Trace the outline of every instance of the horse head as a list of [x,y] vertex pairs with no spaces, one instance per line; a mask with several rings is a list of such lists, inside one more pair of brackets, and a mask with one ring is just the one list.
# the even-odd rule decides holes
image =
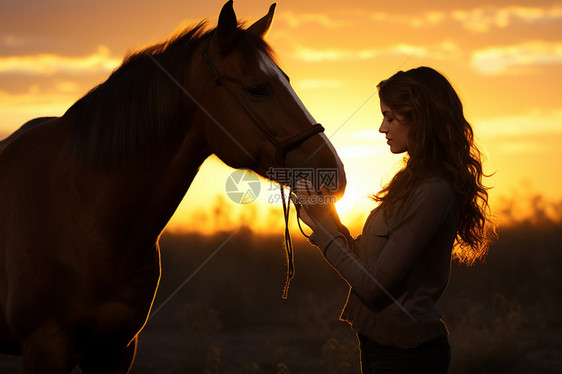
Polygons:
[[290,180],[281,180],[272,171],[279,169],[323,171],[326,178],[313,178],[317,187],[323,184],[338,197],[343,194],[346,182],[343,165],[330,141],[322,132],[324,127],[316,123],[291,86],[288,77],[277,65],[272,50],[263,38],[270,29],[276,4],[271,5],[268,14],[247,28],[239,26],[231,0],[224,5],[220,14],[217,27],[201,46],[199,51],[202,63],[198,67],[197,76],[211,82],[200,95],[213,123],[208,123],[203,130],[209,150],[231,167],[250,169],[265,177],[287,185],[293,185],[298,177],[295,173]]

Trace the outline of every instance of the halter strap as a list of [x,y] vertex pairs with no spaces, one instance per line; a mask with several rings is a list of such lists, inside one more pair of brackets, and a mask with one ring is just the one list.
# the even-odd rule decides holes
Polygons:
[[309,127],[300,133],[299,133],[281,141],[280,143],[276,144],[276,160],[279,164],[284,165],[285,161],[286,154],[290,151],[296,148],[309,138],[318,133],[324,132],[324,128],[321,124],[317,123]]
[[234,93],[226,83],[214,65],[213,65],[208,56],[210,45],[210,38],[203,53],[203,62],[209,65],[215,76],[215,80],[216,84],[223,87],[232,100],[251,121],[255,127],[259,129],[270,143],[275,147],[275,158],[277,163],[282,166],[285,166],[285,162],[286,154],[291,150],[296,148],[306,140],[314,135],[324,131],[324,127],[318,123],[311,126],[302,131],[283,140],[279,140],[259,121],[253,115],[238,99]]

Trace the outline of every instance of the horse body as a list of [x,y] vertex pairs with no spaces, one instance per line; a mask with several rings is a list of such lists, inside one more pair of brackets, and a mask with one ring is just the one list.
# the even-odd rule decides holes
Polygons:
[[[52,361],[63,346],[72,341],[74,355],[112,345],[126,347],[143,325],[159,278],[158,253],[155,249],[156,238],[139,246],[141,242],[125,231],[118,234],[116,230],[125,229],[125,217],[139,208],[126,199],[143,193],[130,184],[129,196],[124,195],[123,184],[113,182],[116,178],[107,172],[81,170],[67,161],[70,154],[64,138],[68,124],[59,119],[32,128],[11,143],[0,155],[1,223],[0,230],[2,262],[6,269],[1,281],[2,307],[13,337],[17,337],[23,356],[37,354],[38,349]],[[48,145],[40,140],[47,138],[52,140]],[[43,361],[40,369],[49,372]],[[91,190],[99,192],[92,198]],[[130,178],[132,184],[139,178]]]
[[[248,118],[227,96],[222,87],[214,85],[213,74],[205,64],[192,62],[214,57],[227,80],[240,81],[232,90],[237,94],[257,83],[277,93],[276,97],[256,95],[242,96],[237,105],[252,108],[251,116],[268,123],[271,133],[285,137],[313,124],[311,117],[278,74],[266,71],[262,59],[267,55],[259,51],[250,62],[234,40],[250,37],[249,30],[260,37],[269,29],[273,11],[246,31],[238,28],[232,5],[229,1],[223,8],[217,29],[200,36],[197,43],[189,41],[191,63],[179,80],[211,113],[204,113],[176,87],[177,94],[159,105],[143,107],[162,96],[157,92],[146,91],[149,101],[123,108],[123,101],[111,107],[103,96],[112,90],[119,92],[130,77],[137,79],[152,66],[145,84],[152,87],[161,71],[145,57],[156,56],[166,63],[166,54],[177,48],[174,43],[136,58],[115,72],[109,80],[79,101],[62,117],[31,121],[0,144],[0,276],[0,352],[23,356],[24,373],[67,373],[78,363],[84,372],[127,373],[133,359],[138,334],[147,320],[160,276],[158,237],[185,194],[203,161],[214,152],[230,166],[250,168],[264,176],[270,167],[331,167],[340,170],[340,194],[346,184],[341,162],[324,135],[308,136],[286,154],[284,166],[276,162],[276,150],[259,131],[248,130]],[[146,123],[130,119],[146,110]],[[124,118],[134,124],[125,131],[118,122]],[[142,126],[159,126],[143,137]],[[269,62],[268,70],[276,68]],[[218,124],[208,120],[211,115]]]
[[[158,236],[186,192],[201,163],[209,154],[202,149],[196,134],[189,135],[175,155],[165,151],[148,163],[131,164],[117,170],[98,168],[84,168],[72,160],[68,138],[70,122],[63,117],[30,128],[13,140],[0,155],[0,208],[0,255],[6,270],[0,280],[0,289],[5,297],[0,300],[5,319],[0,331],[9,332],[0,342],[7,353],[29,355],[40,347],[51,363],[63,345],[72,344],[72,354],[81,357],[83,367],[87,366],[88,354],[95,363],[114,350],[123,351],[123,347],[134,347],[134,339],[145,323],[157,286],[160,274]],[[40,372],[49,372],[43,361]]]
[[[145,323],[157,286],[160,274],[157,238],[183,197],[203,160],[209,155],[201,146],[197,134],[191,132],[176,154],[164,152],[148,163],[132,163],[121,169],[83,168],[78,162],[70,162],[72,153],[68,145],[69,121],[63,117],[30,128],[13,140],[0,155],[0,208],[0,239],[0,254],[7,270],[0,280],[0,288],[7,297],[0,301],[13,337],[17,336],[19,341],[35,341],[34,335],[42,334],[45,326],[73,339],[76,353],[81,356],[82,351],[101,351],[113,345],[126,347]],[[13,338],[10,353],[19,353]],[[51,139],[47,145],[43,139]],[[25,357],[25,344],[22,348]]]

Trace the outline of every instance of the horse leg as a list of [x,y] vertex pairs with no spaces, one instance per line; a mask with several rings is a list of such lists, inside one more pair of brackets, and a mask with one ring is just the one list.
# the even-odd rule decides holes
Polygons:
[[73,352],[71,340],[59,328],[52,326],[43,326],[34,332],[24,340],[22,344],[23,356],[23,374],[69,374],[76,364]]
[[127,374],[132,365],[136,351],[137,345],[137,336],[124,349],[118,350],[109,350],[97,351],[95,354],[89,353],[79,364],[83,374]]

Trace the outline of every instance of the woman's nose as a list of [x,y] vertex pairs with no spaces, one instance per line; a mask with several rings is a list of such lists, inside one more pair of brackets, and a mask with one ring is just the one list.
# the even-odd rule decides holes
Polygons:
[[386,125],[385,126],[385,121],[383,120],[380,126],[378,131],[381,133],[387,133],[388,131],[388,129]]

